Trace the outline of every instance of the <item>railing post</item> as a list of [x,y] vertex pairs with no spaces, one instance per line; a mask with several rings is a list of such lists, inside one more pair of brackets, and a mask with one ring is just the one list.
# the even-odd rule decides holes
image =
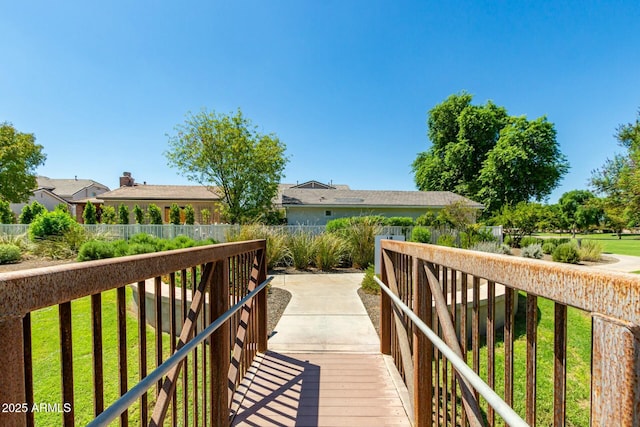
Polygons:
[[[211,335],[210,355],[211,369],[211,425],[222,426],[229,424],[229,399],[228,374],[230,359],[230,334],[229,321],[227,321]],[[210,302],[211,319],[217,319],[229,309],[229,259],[217,263],[210,285]]]
[[[267,291],[266,289],[256,295],[256,310],[258,327],[257,334],[257,352],[266,352],[268,344],[267,343]],[[258,256],[257,256],[260,266],[257,283],[259,284],[265,281],[267,277],[266,243],[265,240],[265,248],[258,252]]]
[[592,333],[592,387],[591,426],[640,426],[640,327],[632,325],[598,315],[594,315]]
[[[22,317],[0,318],[0,362],[2,366],[2,375],[0,375],[0,405],[3,405],[3,409],[0,413],[0,425],[5,426],[26,426],[27,422],[27,416],[26,412],[22,406],[27,404],[25,383],[24,378],[24,346],[22,326]],[[5,404],[14,406],[7,406],[5,411]]]
[[[391,309],[391,300],[387,294],[381,291],[380,304],[380,352],[387,355],[391,355],[391,318],[392,314]],[[381,282],[388,284],[388,276],[385,265],[384,258],[384,247],[380,250],[381,254],[379,261],[380,265]]]
[[[433,346],[430,340],[414,325],[413,332],[414,387],[414,399],[413,403],[414,421],[414,427],[432,427],[433,415],[433,383],[432,374]],[[430,324],[432,317],[432,299],[431,292],[424,269],[424,261],[413,258],[412,272],[414,312],[423,322]]]

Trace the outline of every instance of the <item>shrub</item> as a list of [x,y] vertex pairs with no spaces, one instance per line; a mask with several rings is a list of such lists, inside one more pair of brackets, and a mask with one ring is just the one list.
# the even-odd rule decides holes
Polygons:
[[468,249],[472,250],[491,253],[510,255],[512,254],[511,249],[508,245],[502,244],[497,243],[499,242],[491,241],[481,242],[476,243]]
[[293,266],[297,269],[306,269],[313,261],[314,255],[313,236],[307,233],[302,232],[289,235],[286,243],[290,253]]
[[83,211],[83,219],[85,224],[96,224],[97,222],[97,212],[95,207],[91,201],[87,201],[86,205]]
[[162,250],[166,247],[167,241],[163,239],[154,236],[146,233],[139,233],[130,237],[128,243],[130,245],[134,244],[151,245],[154,249],[154,251],[158,251]]
[[0,264],[5,264],[17,262],[21,259],[21,252],[20,247],[12,244],[0,244]]
[[519,244],[521,248],[525,248],[531,245],[536,244],[541,244],[543,243],[543,239],[538,238],[531,236],[526,236],[521,239]]
[[147,209],[150,223],[153,224],[159,225],[163,224],[162,218],[162,214],[160,209],[157,205],[153,204],[150,204]]
[[85,243],[79,248],[77,260],[80,261],[84,261],[111,258],[115,256],[115,250],[113,244],[109,242],[101,240],[92,240]]
[[179,235],[169,241],[165,242],[165,250],[167,250],[169,246],[173,249],[177,249],[188,248],[197,246],[197,242],[193,239],[187,236]]
[[575,264],[579,262],[580,256],[578,250],[574,244],[570,243],[564,243],[557,246],[552,253],[552,257],[553,261],[567,263]]
[[437,241],[437,245],[451,247],[455,247],[456,245],[456,239],[454,235],[450,234],[443,234],[438,237]]
[[316,267],[324,271],[329,271],[334,269],[342,263],[346,253],[344,241],[340,237],[330,233],[326,233],[315,237],[314,244],[315,263]]
[[330,233],[332,233],[340,231],[345,229],[349,226],[350,222],[350,218],[339,218],[332,220],[328,221],[325,227],[326,231]]
[[127,255],[128,251],[128,247],[129,245],[127,241],[125,240],[120,239],[112,242],[111,243],[112,246],[114,250],[114,257],[119,257]]
[[184,209],[185,213],[185,224],[190,225],[194,225],[195,223],[195,211],[192,205],[186,205]]
[[413,218],[409,217],[390,217],[385,221],[385,225],[390,226],[410,227],[414,225],[414,221]]
[[545,254],[550,255],[557,246],[555,242],[548,241],[544,241],[546,242],[542,245],[542,252]]
[[504,244],[509,246],[512,247],[514,246],[514,240],[512,236],[510,235],[506,235],[505,237],[504,235],[503,242]]
[[47,212],[47,208],[36,200],[35,200],[29,205],[25,205],[23,208],[19,217],[19,223],[24,224],[30,224],[33,220],[37,216],[42,213]]
[[33,220],[29,227],[29,235],[32,240],[48,238],[49,237],[61,236],[74,227],[80,227],[74,219],[67,213],[60,210],[56,210],[51,212],[47,212],[39,215]]
[[365,293],[370,294],[379,295],[381,291],[380,292],[380,287],[374,279],[375,275],[374,270],[374,266],[372,265],[365,270],[365,274],[361,283],[361,287]]
[[436,221],[436,214],[432,212],[426,212],[418,217],[415,221],[416,226],[427,226],[427,227],[435,225]]
[[414,242],[425,243],[431,243],[431,232],[429,228],[421,226],[417,226],[413,228],[410,241]]
[[531,244],[523,248],[521,252],[521,256],[524,257],[529,258],[540,259],[543,257],[542,246],[541,244],[537,243],[533,244]]
[[169,212],[169,222],[174,225],[178,225],[181,223],[180,212],[180,208],[176,203],[172,203],[170,207]]
[[129,243],[126,255],[133,255],[156,252],[156,247],[149,243]]
[[579,250],[580,259],[584,261],[598,261],[601,259],[601,255],[603,251],[603,247],[601,243],[593,240],[582,240]]

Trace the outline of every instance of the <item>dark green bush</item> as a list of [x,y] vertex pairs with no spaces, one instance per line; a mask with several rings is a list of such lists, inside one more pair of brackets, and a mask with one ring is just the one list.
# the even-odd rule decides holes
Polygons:
[[365,274],[362,281],[361,286],[364,292],[368,294],[372,294],[379,295],[381,291],[380,292],[380,287],[374,279],[375,275],[374,270],[374,266],[372,265],[365,270]]
[[127,255],[128,251],[128,247],[129,245],[127,241],[122,239],[111,242],[111,244],[114,250],[114,257],[119,257]]
[[32,240],[48,238],[49,237],[58,237],[63,235],[75,227],[80,227],[74,219],[67,213],[61,210],[55,210],[55,211],[43,213],[34,218],[29,227],[29,235]]
[[0,264],[5,264],[17,262],[21,259],[21,251],[19,247],[15,245],[11,244],[0,244]]
[[167,245],[172,246],[172,249],[177,249],[188,248],[192,247],[197,246],[197,242],[193,239],[187,236],[180,235],[167,242]]
[[431,232],[429,228],[420,226],[417,226],[412,229],[411,240],[412,242],[427,243],[431,243]]
[[414,221],[413,218],[409,217],[388,217],[385,222],[384,225],[391,226],[410,227],[414,225]]
[[195,221],[195,211],[192,205],[186,205],[184,209],[185,213],[185,224],[190,225],[194,225]]
[[425,213],[420,216],[415,220],[415,224],[418,226],[431,226],[435,225],[436,221],[436,214],[432,212],[427,212]]
[[133,210],[134,217],[137,224],[143,224],[144,222],[145,214],[144,212],[138,204],[135,204]]
[[83,219],[85,224],[97,224],[97,213],[96,208],[91,201],[87,201],[83,213]]
[[9,202],[4,200],[0,200],[0,223],[7,224],[12,224],[16,223],[16,217],[11,208]]
[[332,233],[340,231],[347,228],[348,227],[350,223],[350,219],[348,218],[336,218],[338,219],[331,220],[327,222],[326,227],[326,231],[330,233]]
[[129,224],[129,209],[126,205],[122,204],[121,204],[118,209],[118,223],[124,225]]
[[181,211],[180,207],[175,203],[174,203],[170,205],[169,214],[169,222],[174,225],[179,225],[181,222],[181,214],[180,216]]
[[79,261],[84,261],[111,258],[115,256],[115,250],[114,245],[110,242],[105,241],[101,240],[92,240],[87,242],[86,242],[80,247],[77,259]]
[[163,224],[162,216],[162,212],[158,206],[154,204],[150,204],[147,209],[148,210],[149,222],[152,224],[156,224],[158,225]]
[[151,244],[147,243],[130,243],[128,246],[127,255],[132,255],[148,253],[152,253],[157,251],[155,246]]
[[553,261],[566,263],[577,264],[580,260],[580,256],[577,247],[571,243],[565,243],[557,246],[552,253],[552,257]]

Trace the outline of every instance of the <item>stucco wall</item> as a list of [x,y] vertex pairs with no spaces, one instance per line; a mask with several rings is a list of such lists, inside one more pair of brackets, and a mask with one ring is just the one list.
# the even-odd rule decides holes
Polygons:
[[[286,207],[287,223],[291,225],[301,224],[308,225],[324,225],[329,221],[337,218],[367,215],[380,215],[388,217],[393,217],[397,216],[417,218],[429,210],[420,207],[412,208],[395,208],[391,207],[382,209],[380,208],[367,208],[345,207],[336,208],[334,207]],[[326,215],[326,211],[330,211],[330,215]]]

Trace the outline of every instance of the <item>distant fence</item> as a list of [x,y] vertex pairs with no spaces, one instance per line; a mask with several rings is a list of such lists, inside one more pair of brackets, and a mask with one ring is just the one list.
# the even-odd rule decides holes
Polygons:
[[[195,240],[213,239],[218,242],[226,242],[228,234],[240,231],[240,225],[217,224],[205,225],[180,225],[164,224],[160,225],[140,224],[117,225],[113,224],[99,224],[93,225],[81,224],[87,231],[94,234],[102,235],[109,239],[127,239],[136,234],[145,233],[158,237],[170,239],[182,235],[187,236]],[[326,227],[322,225],[287,225],[285,226],[269,226],[269,228],[292,234],[299,233],[305,233],[313,235],[317,235],[326,231]],[[413,227],[393,226],[383,226],[379,234],[396,236],[404,235],[406,240],[410,240]],[[26,233],[29,225],[21,224],[0,224],[0,235],[18,235]],[[459,233],[454,230],[433,227],[431,231],[432,235],[432,243],[436,243],[439,236],[443,234],[452,234],[459,244]],[[502,225],[492,227],[483,227],[483,230],[489,229],[498,242],[502,242]]]

